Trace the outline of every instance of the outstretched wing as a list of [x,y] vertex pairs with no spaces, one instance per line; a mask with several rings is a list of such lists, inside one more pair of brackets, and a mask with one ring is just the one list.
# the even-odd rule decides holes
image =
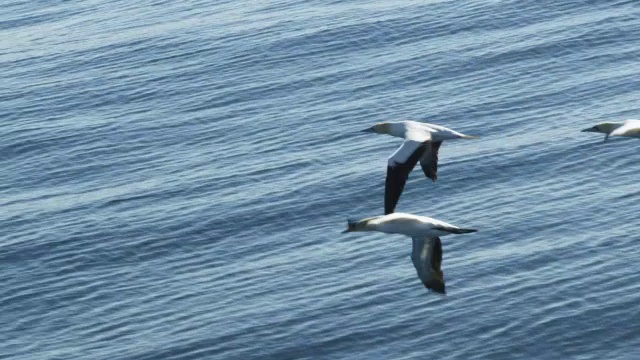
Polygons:
[[439,237],[419,238],[412,238],[413,244],[412,254],[411,258],[418,275],[425,287],[441,294],[445,294],[445,282],[441,268],[442,260],[442,246]]
[[430,178],[434,183],[437,179],[438,153],[440,147],[442,143],[442,140],[437,142],[428,142],[425,146],[426,150],[420,160],[421,167],[426,177]]
[[385,215],[393,213],[396,205],[402,193],[409,174],[423,155],[426,150],[426,144],[424,143],[412,140],[406,140],[388,160],[387,174],[385,184]]

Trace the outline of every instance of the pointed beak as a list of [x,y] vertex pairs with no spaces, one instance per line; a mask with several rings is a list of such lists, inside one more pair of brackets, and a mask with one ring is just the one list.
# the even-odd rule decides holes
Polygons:
[[592,128],[588,128],[586,129],[581,130],[581,132],[598,132]]
[[340,233],[343,234],[350,232],[349,229],[347,229],[343,231]]
[[361,132],[366,133],[372,133],[374,132],[373,128],[366,128],[368,129],[361,130]]

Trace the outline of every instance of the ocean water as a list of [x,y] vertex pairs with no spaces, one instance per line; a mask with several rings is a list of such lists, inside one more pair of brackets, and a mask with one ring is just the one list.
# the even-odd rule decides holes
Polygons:
[[[5,1],[0,12],[0,359],[640,359],[640,140],[615,138],[604,144],[601,135],[578,132],[599,122],[640,118],[640,4],[636,1],[412,1],[95,1]],[[440,152],[439,180],[433,185],[418,171],[412,174],[396,210],[433,217],[480,232],[443,238],[446,297],[426,291],[419,281],[410,260],[411,239],[372,233],[341,235],[347,218],[381,215],[386,159],[400,144],[394,137],[356,133],[376,122],[404,119],[428,121],[482,137],[478,140],[444,142]]]

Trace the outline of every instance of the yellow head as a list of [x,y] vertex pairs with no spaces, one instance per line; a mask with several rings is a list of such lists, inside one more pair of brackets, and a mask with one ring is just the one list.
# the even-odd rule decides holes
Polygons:
[[390,132],[390,126],[391,124],[387,122],[380,122],[382,123],[377,123],[371,127],[361,131],[366,132],[370,132],[382,134],[389,134]]
[[620,124],[608,122],[604,122],[596,125],[590,128],[584,129],[583,128],[582,132],[596,132],[608,134],[610,133],[618,127],[620,126]]
[[343,233],[362,231],[370,231],[374,230],[369,227],[369,221],[376,219],[378,217],[369,217],[371,218],[367,218],[360,220],[347,219],[347,223],[348,223],[347,229],[342,232]]
[[615,130],[621,126],[622,126],[622,123],[621,123],[604,122],[596,125],[590,128],[584,129],[583,128],[582,132],[593,132],[604,133],[605,135],[604,141],[606,142],[610,134]]

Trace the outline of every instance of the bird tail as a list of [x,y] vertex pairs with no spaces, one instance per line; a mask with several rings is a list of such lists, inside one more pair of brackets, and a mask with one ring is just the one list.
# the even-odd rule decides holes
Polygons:
[[433,228],[435,229],[448,232],[454,234],[463,234],[477,232],[477,230],[475,229],[469,229],[453,227],[443,226],[439,226],[441,227],[437,227]]
[[456,234],[461,234],[477,232],[477,230],[475,229],[470,229],[460,228],[456,228],[458,229],[453,229],[449,230],[451,233]]

